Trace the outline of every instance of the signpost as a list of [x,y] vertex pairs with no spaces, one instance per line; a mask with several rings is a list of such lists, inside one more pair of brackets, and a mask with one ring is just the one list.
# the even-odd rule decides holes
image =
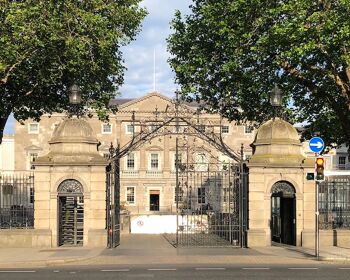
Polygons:
[[[316,187],[315,194],[315,255],[318,259],[319,257],[319,180],[317,180],[317,176],[316,174],[315,187]],[[318,137],[314,137],[310,139],[309,144],[309,148],[311,151],[315,153],[315,158],[317,158],[318,154],[323,151],[323,150],[325,146],[324,141],[322,138]]]
[[325,146],[324,141],[322,138],[318,137],[314,137],[310,139],[309,143],[309,147],[311,151],[315,153],[319,153],[323,150]]

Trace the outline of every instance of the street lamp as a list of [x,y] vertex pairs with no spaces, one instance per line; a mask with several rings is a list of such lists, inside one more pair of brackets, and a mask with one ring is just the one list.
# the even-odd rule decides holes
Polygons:
[[282,105],[282,92],[280,88],[275,83],[274,89],[271,91],[270,96],[270,104],[274,107],[281,107]]
[[273,116],[275,119],[276,115],[277,117],[281,117],[282,113],[281,111],[282,103],[282,92],[280,88],[275,83],[274,89],[271,91],[270,96],[270,103],[273,107]]
[[81,95],[81,91],[79,87],[79,86],[74,83],[71,87],[70,86],[68,90],[69,92],[69,100],[70,104],[77,105],[75,104],[80,104],[82,100]]

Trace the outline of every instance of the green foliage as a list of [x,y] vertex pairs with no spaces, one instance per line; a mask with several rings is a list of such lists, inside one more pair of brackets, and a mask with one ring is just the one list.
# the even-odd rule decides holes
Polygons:
[[168,60],[176,74],[176,78],[181,87],[182,97],[188,100],[203,100],[211,110],[218,112],[232,120],[261,122],[270,117],[272,111],[269,102],[269,94],[276,82],[284,92],[284,102],[286,113],[291,121],[308,123],[310,129],[305,133],[321,132],[327,143],[338,142],[350,143],[350,0],[344,0],[284,0],[280,1],[262,0],[194,0],[192,7],[192,14],[184,17],[178,11],[172,22],[173,33],[168,39],[168,47],[172,57]]
[[106,110],[109,100],[114,97],[119,87],[123,82],[123,60],[120,47],[127,44],[135,38],[146,12],[138,6],[140,0],[95,0],[87,1],[65,0],[37,0],[19,1],[0,0],[0,119],[6,119],[11,110],[18,121],[30,118],[38,119],[44,113],[59,112],[67,108],[68,102],[68,87],[74,83],[78,84],[82,91],[84,104],[98,110],[100,117],[106,117]]

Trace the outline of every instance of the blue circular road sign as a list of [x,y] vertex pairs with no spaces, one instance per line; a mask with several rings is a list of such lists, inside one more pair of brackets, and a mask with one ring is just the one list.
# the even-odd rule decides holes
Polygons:
[[314,137],[310,139],[309,143],[309,147],[311,151],[315,153],[319,153],[323,150],[325,146],[324,141],[322,138],[318,137]]

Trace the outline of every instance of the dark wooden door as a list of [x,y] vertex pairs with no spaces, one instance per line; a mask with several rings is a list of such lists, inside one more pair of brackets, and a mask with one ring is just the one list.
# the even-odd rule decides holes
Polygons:
[[281,235],[281,242],[285,244],[292,245],[296,245],[295,240],[296,223],[295,210],[295,198],[281,198],[281,224],[282,228]]
[[150,194],[150,211],[159,211],[159,194]]

